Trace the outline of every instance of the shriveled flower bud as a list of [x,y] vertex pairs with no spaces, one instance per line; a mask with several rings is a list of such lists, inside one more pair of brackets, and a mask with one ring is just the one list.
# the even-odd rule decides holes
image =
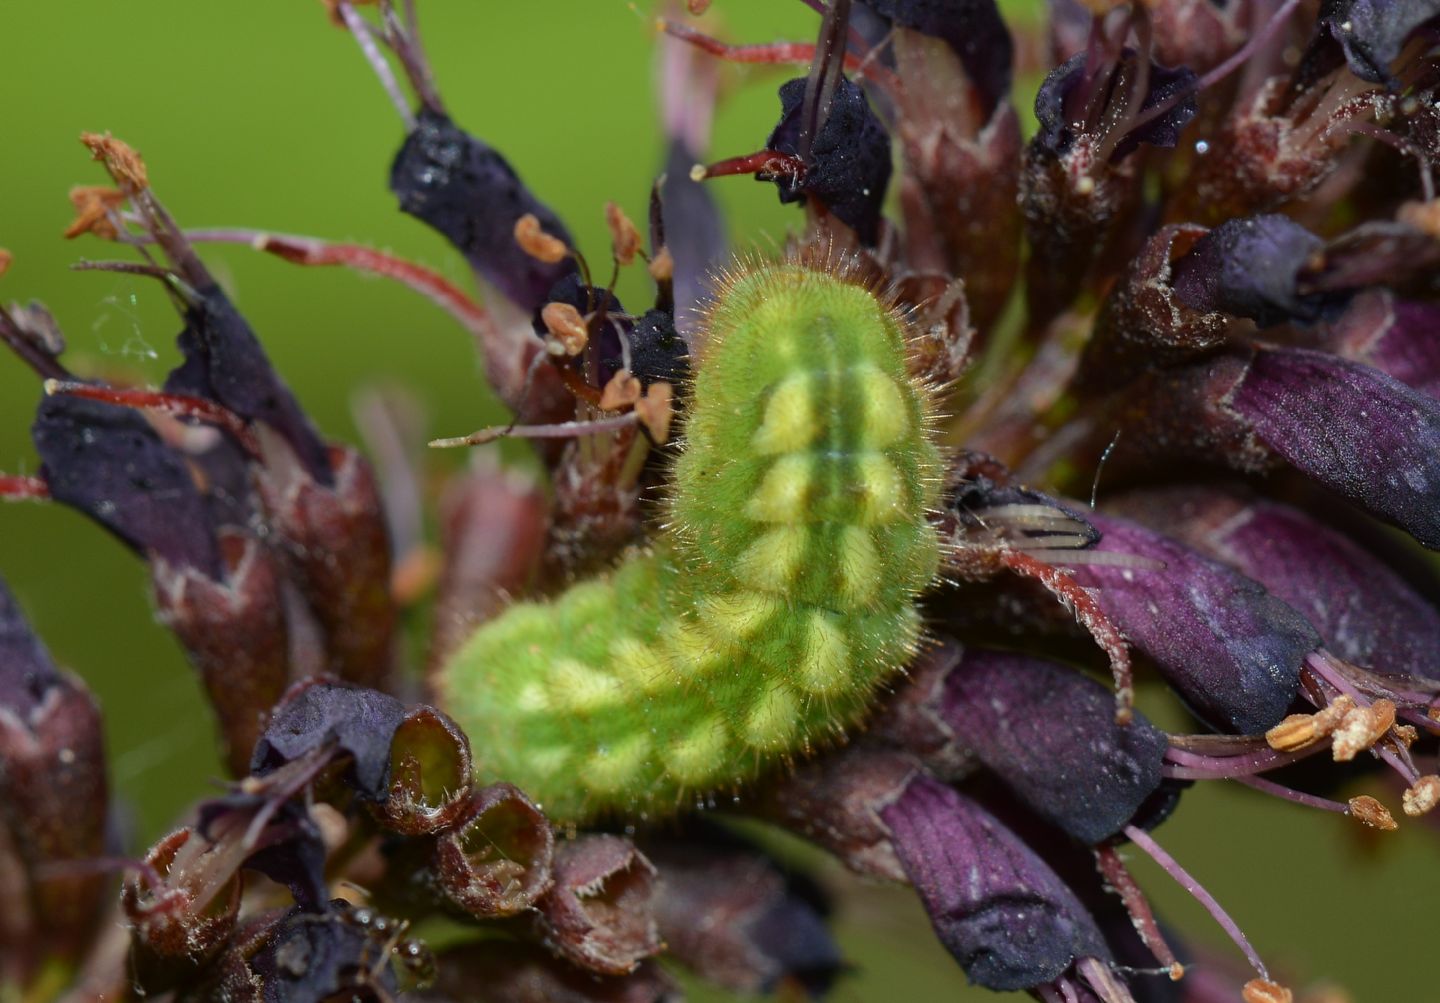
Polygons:
[[387,828],[411,836],[431,833],[455,824],[467,810],[470,798],[472,760],[468,738],[449,717],[433,707],[422,705],[410,709],[395,729],[390,742],[390,774],[387,797],[373,808],[374,814]]
[[440,835],[434,848],[433,865],[436,884],[448,901],[470,916],[482,918],[509,916],[530,908],[551,887],[555,842],[551,827],[539,809],[521,791],[508,784],[495,784],[474,792],[454,828]]
[[587,835],[558,847],[553,870],[554,885],[538,904],[537,930],[548,947],[577,965],[607,975],[624,975],[635,971],[642,960],[659,952],[662,947],[652,910],[656,872],[654,866],[626,839],[608,835]]

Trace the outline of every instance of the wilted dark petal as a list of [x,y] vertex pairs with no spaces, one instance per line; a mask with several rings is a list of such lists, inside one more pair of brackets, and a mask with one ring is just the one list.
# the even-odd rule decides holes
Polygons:
[[986,115],[1009,94],[1012,74],[1013,44],[1010,33],[993,0],[862,0],[864,4],[896,25],[943,39],[959,57],[967,74],[983,95]]
[[1429,549],[1440,548],[1440,401],[1418,392],[1374,368],[1308,349],[1258,349],[1231,399],[1232,409],[1252,423],[1256,432],[1277,453],[1311,478],[1407,531]]
[[656,875],[655,867],[625,838],[607,835],[586,835],[560,846],[555,855],[553,888],[538,904],[537,930],[551,949],[578,965],[603,974],[620,975],[633,973],[643,959],[654,955],[662,949],[653,911]]
[[338,753],[348,753],[353,759],[351,770],[357,792],[369,800],[382,803],[388,795],[391,778],[391,740],[407,713],[399,700],[377,691],[327,683],[307,683],[295,688],[275,711],[252,756],[250,771],[260,778],[301,757],[333,744]]
[[[1038,89],[1034,107],[1040,129],[1031,145],[1055,157],[1068,153],[1082,135],[1096,138],[1109,135],[1109,160],[1118,161],[1143,144],[1172,149],[1178,142],[1180,133],[1198,112],[1193,92],[1188,94],[1163,113],[1135,128],[1130,124],[1134,115],[1192,89],[1196,74],[1185,68],[1172,68],[1150,63],[1147,92],[1139,109],[1125,109],[1130,88],[1135,85],[1138,57],[1134,50],[1125,49],[1113,75],[1103,72],[1087,77],[1087,53],[1078,53],[1049,73]],[[1084,86],[1107,88],[1109,92],[1101,98],[1091,120],[1082,122],[1077,132],[1077,111],[1092,108],[1094,94],[1080,90]]]
[[1415,390],[1434,398],[1440,398],[1440,339],[1434,336],[1440,328],[1440,305],[1398,299],[1385,290],[1377,290],[1357,297],[1331,328],[1329,346],[1336,353],[1366,364],[1386,373]]
[[1194,357],[1220,343],[1225,333],[1225,319],[1207,309],[1196,310],[1183,301],[1174,285],[1171,259],[1196,241],[1204,231],[1196,226],[1173,225],[1156,232],[1130,262],[1106,298],[1082,357],[1081,378],[1088,388],[1103,391],[1119,388],[1146,371]]
[[409,134],[392,164],[389,184],[403,211],[434,227],[460,251],[478,274],[527,312],[541,308],[554,284],[577,268],[570,258],[546,265],[524,251],[514,239],[515,222],[526,213],[536,216],[545,232],[571,245],[570,235],[556,215],[532,194],[502,155],[433,109],[421,108],[415,129]]
[[[652,382],[663,380],[678,388],[687,386],[689,371],[689,349],[678,333],[675,320],[669,312],[652,308],[638,319],[628,334],[631,373],[647,388]],[[602,361],[602,375],[607,378],[622,367],[623,357],[616,355]]]
[[708,188],[690,177],[690,171],[703,151],[692,151],[678,138],[670,143],[660,195],[664,227],[664,246],[668,248],[672,257],[674,290],[673,321],[676,328],[688,337],[700,324],[698,309],[710,293],[709,278],[712,269],[722,263],[728,249],[723,219]]
[[266,442],[268,463],[258,479],[272,523],[289,560],[289,567],[325,635],[325,646],[330,670],[350,682],[382,687],[388,683],[393,663],[397,610],[390,588],[392,553],[379,490],[369,461],[350,447],[335,447],[330,451],[333,479],[328,486],[295,467],[276,445]]
[[[283,804],[256,838],[256,849],[245,858],[243,866],[264,875],[274,882],[287,888],[300,908],[312,912],[321,912],[329,892],[325,872],[327,850],[319,827],[306,809],[296,800]],[[209,834],[212,819],[202,805],[201,832]]]
[[84,513],[142,553],[152,553],[177,568],[194,568],[215,579],[223,576],[223,566],[206,507],[182,456],[164,444],[143,416],[132,409],[66,395],[47,395],[40,403],[31,433],[42,464],[41,472],[54,499]]
[[1253,319],[1261,328],[1292,320],[1311,322],[1320,318],[1324,297],[1299,295],[1296,280],[1309,259],[1323,249],[1323,241],[1286,216],[1263,215],[1223,222],[1198,241],[1190,252],[1173,264],[1172,287],[1182,303],[1201,313],[1220,312]]
[[1161,783],[1161,763],[1167,747],[1167,737],[1138,712],[1128,726],[1116,724],[1114,697],[1106,688],[1073,669],[1028,656],[970,648],[946,680],[944,718],[966,746],[1032,810],[1083,843],[1094,844],[1113,836],[1128,823]]
[[554,836],[548,821],[530,799],[512,785],[500,783],[475,791],[468,802],[465,815],[453,829],[439,835],[432,860],[437,884],[448,900],[468,915],[478,918],[509,916],[529,908],[550,888],[555,846]]
[[1342,299],[1357,290],[1381,285],[1403,293],[1421,296],[1432,295],[1437,289],[1437,272],[1440,268],[1440,238],[1406,223],[1381,220],[1363,223],[1331,240],[1306,263],[1298,278],[1298,291],[1308,297]]
[[328,449],[285,383],[279,377],[250,326],[217,285],[198,289],[199,303],[187,307],[184,318],[187,325],[176,340],[184,361],[167,376],[165,391],[211,399],[247,420],[262,422],[274,429],[287,443],[310,475],[326,485],[332,480]]
[[251,754],[273,706],[279,701],[289,681],[289,653],[280,578],[273,557],[259,541],[228,532],[221,535],[221,547],[227,563],[227,576],[218,581],[193,568],[175,567],[162,560],[151,566],[158,617],[176,635],[199,674],[211,706],[218,718],[225,759],[233,776],[247,774]]
[[1094,921],[1066,885],[1028,846],[979,805],[944,784],[922,775],[911,780],[898,800],[883,810],[882,817],[893,833],[895,849],[927,909],[939,937],[976,984],[995,990],[1029,989],[1056,979],[1082,957],[1108,958],[1108,950]]
[[361,912],[337,900],[322,914],[295,910],[286,915],[271,931],[266,942],[250,961],[250,968],[259,979],[265,1003],[314,1003],[321,1000],[372,1001],[395,1000],[398,986],[386,945],[389,937],[356,921]]
[[92,868],[65,869],[66,862],[85,862],[104,854],[109,805],[100,711],[80,680],[57,671],[39,639],[31,631],[5,584],[0,580],[0,826],[9,830],[8,842],[27,875],[30,903],[16,903],[17,914],[32,911],[38,931],[47,938],[47,952],[66,953],[77,949],[94,926],[106,877]]
[[817,998],[831,986],[840,970],[843,959],[824,922],[828,908],[819,889],[799,877],[787,876],[771,858],[741,841],[710,830],[689,838],[654,839],[646,850],[660,872],[655,908],[657,923],[668,952],[708,982],[737,993],[764,994],[797,989]]
[[1102,608],[1138,650],[1147,655],[1200,718],[1221,730],[1250,734],[1263,732],[1283,718],[1295,698],[1303,659],[1322,642],[1301,615],[1268,592],[1259,584],[1165,536],[1120,519],[1095,514],[1091,519],[1104,535],[1096,550],[1135,555],[1164,564],[1163,568],[1151,570],[1085,564],[1074,569],[1077,583],[1096,590]]
[[[1318,23],[1320,32],[1340,48],[1352,73],[1366,80],[1377,83],[1392,83],[1391,67],[1400,54],[1405,42],[1416,29],[1426,22],[1440,16],[1440,6],[1433,0],[1323,0]],[[1316,58],[1314,51],[1309,58]]]
[[[808,197],[815,198],[855,231],[864,243],[873,245],[877,238],[881,211],[891,171],[891,157],[888,133],[869,105],[861,88],[843,76],[836,87],[828,115],[811,144],[802,178],[761,176],[760,180],[775,180],[783,203],[802,202]],[[799,156],[803,148],[805,77],[787,81],[779,91],[783,114],[766,143],[769,150]]]
[[1253,578],[1306,617],[1325,640],[1328,649],[1345,659],[1377,671],[1440,679],[1440,613],[1380,559],[1336,531],[1294,508],[1269,501],[1196,486],[1145,491],[1124,497],[1109,507],[1150,526],[1163,526],[1175,537]]
[[579,969],[532,945],[494,940],[456,946],[439,956],[437,990],[462,1003],[476,999],[477,988],[483,987],[485,1003],[680,1003],[683,996],[666,974],[655,962],[643,962],[631,975],[606,976]]
[[423,705],[409,710],[395,731],[391,744],[391,768],[388,797],[372,811],[387,828],[411,836],[430,833],[453,825],[467,809],[470,799],[472,761],[468,739],[453,720],[435,708]]

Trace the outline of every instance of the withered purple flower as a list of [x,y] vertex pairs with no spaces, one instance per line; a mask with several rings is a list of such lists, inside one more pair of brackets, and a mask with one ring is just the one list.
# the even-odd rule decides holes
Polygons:
[[[767,843],[775,826],[801,836],[864,877],[912,885],[940,940],[973,983],[1054,1003],[1293,999],[1222,905],[1165,847],[1167,820],[1192,808],[1191,785],[1223,779],[1384,832],[1440,807],[1440,594],[1422,551],[1440,549],[1440,220],[1431,168],[1440,146],[1437,9],[1431,0],[1257,0],[1053,5],[1048,27],[1014,35],[991,0],[815,0],[815,43],[730,44],[683,20],[662,22],[663,147],[644,227],[607,203],[608,260],[586,247],[501,153],[450,117],[420,41],[413,3],[328,1],[396,104],[405,133],[388,178],[401,210],[445,236],[481,282],[485,304],[436,273],[373,248],[243,230],[185,231],[165,209],[137,152],[108,134],[83,137],[115,186],[76,188],[70,231],[123,245],[142,260],[87,266],[159,281],[181,317],[180,362],[157,389],[71,363],[44,306],[0,307],[0,340],[44,383],[33,428],[36,474],[0,476],[0,498],[54,500],[96,521],[146,561],[160,617],[197,667],[233,777],[146,852],[113,825],[97,706],[79,680],[59,670],[0,585],[0,998],[285,1001],[656,1001],[680,998],[663,962],[734,993],[824,997],[850,970],[829,923],[848,906]],[[730,255],[710,183],[727,174],[755,174],[798,210],[788,249],[884,288],[910,325],[912,374],[944,399],[943,565],[921,608],[929,635],[862,725],[731,791],[694,791],[703,819],[604,818],[582,826],[555,826],[532,792],[473,776],[504,736],[466,735],[436,706],[401,634],[401,610],[435,594],[423,663],[432,670],[517,597],[551,595],[666,532],[648,498],[666,493],[704,348],[706,304]],[[514,422],[433,445],[533,439],[537,472],[521,474],[486,454],[463,473],[437,477],[383,406],[368,416],[376,462],[320,434],[195,244],[243,243],[302,265],[341,265],[401,282],[446,309],[476,341],[491,388]],[[705,164],[720,60],[808,67],[780,87],[779,124],[752,123],[760,152]],[[1201,903],[1254,971],[1213,962],[1162,926],[1125,857],[1143,852]],[[439,549],[424,545],[421,503],[442,478]],[[1191,715],[1174,733],[1157,727],[1159,691],[1162,682]],[[654,297],[614,291],[625,268],[644,269]],[[1371,765],[1396,781],[1401,814],[1380,803]],[[415,936],[417,925],[448,932],[438,957]],[[1036,132],[1024,143],[1017,107],[1034,107]],[[1012,82],[1044,74],[1033,100]]]

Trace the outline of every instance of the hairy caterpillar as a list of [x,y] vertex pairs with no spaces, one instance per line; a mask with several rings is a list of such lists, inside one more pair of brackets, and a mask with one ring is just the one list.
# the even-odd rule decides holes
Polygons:
[[874,689],[912,655],[921,632],[915,600],[936,575],[939,545],[925,513],[937,503],[939,458],[929,432],[931,390],[908,372],[905,322],[879,295],[835,270],[794,262],[751,267],[727,279],[708,317],[708,339],[694,379],[685,449],[675,467],[666,529],[649,549],[632,554],[606,576],[578,584],[547,603],[519,603],[472,635],[441,671],[438,687],[442,705],[472,737],[482,780],[505,779],[528,791],[557,820],[576,822],[608,811],[672,812],[688,797],[741,782],[765,767],[833,739],[862,717]]

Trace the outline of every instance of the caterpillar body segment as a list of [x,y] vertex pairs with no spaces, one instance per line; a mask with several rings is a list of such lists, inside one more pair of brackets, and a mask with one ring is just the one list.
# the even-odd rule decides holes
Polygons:
[[693,796],[746,781],[759,770],[832,741],[862,717],[876,688],[911,656],[921,633],[915,601],[936,576],[939,543],[926,515],[937,501],[939,460],[928,430],[930,392],[906,370],[905,325],[873,291],[801,262],[751,268],[730,279],[713,307],[691,397],[686,448],[675,466],[666,528],[651,548],[631,554],[607,575],[579,584],[547,603],[520,603],[477,631],[442,670],[438,683],[442,705],[470,735],[482,780],[507,779],[528,792],[558,821],[579,822],[602,813],[669,813]]

